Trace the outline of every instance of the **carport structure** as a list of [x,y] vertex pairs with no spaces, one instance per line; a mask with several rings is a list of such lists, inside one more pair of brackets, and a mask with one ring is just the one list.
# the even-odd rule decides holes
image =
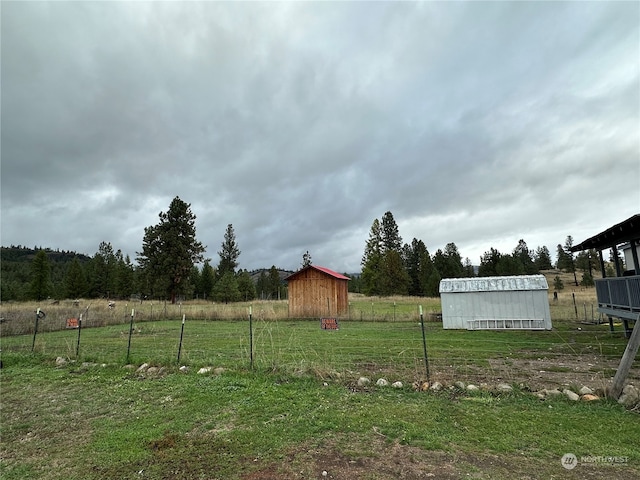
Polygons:
[[[603,278],[595,280],[596,291],[598,304],[598,311],[608,316],[611,328],[613,331],[613,317],[620,318],[624,323],[626,335],[630,335],[629,321],[635,321],[640,313],[640,264],[638,251],[640,247],[640,214],[637,214],[587,239],[571,248],[571,252],[576,252],[593,249],[598,252],[601,270]],[[607,278],[602,251],[613,249],[615,262],[616,276]],[[629,246],[631,254],[632,265],[628,265],[624,271],[618,259],[618,251],[624,244]]]
[[[626,348],[609,391],[610,396],[617,399],[622,391],[626,378],[640,346],[640,330],[638,326],[640,318],[640,265],[638,250],[640,243],[640,215],[636,214],[624,221],[619,223],[571,248],[572,252],[594,249],[598,251],[603,278],[595,281],[598,306],[598,310],[609,317],[610,329],[613,330],[612,317],[617,317],[623,320],[625,327],[625,333],[629,340]],[[602,250],[613,248],[617,277],[607,278],[602,255]],[[618,246],[628,243],[631,251],[632,264],[624,272],[618,260]],[[629,320],[635,321],[633,331],[629,329]]]

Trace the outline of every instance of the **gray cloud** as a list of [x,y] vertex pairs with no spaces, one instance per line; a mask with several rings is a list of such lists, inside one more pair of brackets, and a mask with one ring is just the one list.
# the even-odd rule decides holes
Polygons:
[[342,271],[357,271],[371,222],[391,209],[405,241],[421,237],[432,252],[452,241],[475,263],[490,246],[509,252],[521,237],[532,247],[545,244],[551,250],[569,234],[580,240],[640,211],[640,7],[634,3],[361,3],[75,2],[29,3],[7,2],[2,7],[2,244],[41,245],[93,254],[102,240],[133,256],[141,247],[144,227],[154,224],[176,194],[193,206],[198,234],[215,263],[227,223],[233,223],[241,251],[240,266],[297,268],[306,249],[317,263]]

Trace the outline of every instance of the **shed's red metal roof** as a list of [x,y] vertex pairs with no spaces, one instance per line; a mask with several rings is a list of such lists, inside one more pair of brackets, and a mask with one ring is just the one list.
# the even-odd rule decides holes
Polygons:
[[302,272],[309,269],[314,269],[320,271],[333,277],[338,279],[345,280],[350,280],[350,278],[334,271],[328,268],[314,265],[310,265],[302,269],[285,278],[286,281],[288,281]]

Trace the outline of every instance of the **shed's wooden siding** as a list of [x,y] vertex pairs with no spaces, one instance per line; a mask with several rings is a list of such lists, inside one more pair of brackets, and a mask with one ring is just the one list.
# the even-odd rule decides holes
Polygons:
[[294,318],[325,317],[337,317],[348,313],[348,280],[336,278],[312,267],[301,271],[290,278],[288,282],[289,316]]

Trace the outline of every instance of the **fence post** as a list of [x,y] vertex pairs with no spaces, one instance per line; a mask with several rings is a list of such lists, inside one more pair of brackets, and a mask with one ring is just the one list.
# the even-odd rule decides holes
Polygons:
[[79,317],[78,324],[78,332],[76,350],[76,359],[78,358],[79,354],[80,341],[82,324],[82,312]]
[[133,329],[134,313],[134,309],[132,309],[131,314],[130,323],[130,327],[128,340],[127,359],[127,365],[129,362],[130,356],[130,352],[131,340]]
[[177,363],[181,362],[180,361],[181,351],[182,346],[184,329],[185,323],[185,314],[183,314],[182,319],[181,331],[180,338],[179,347],[177,357]]
[[45,317],[44,311],[43,313],[40,309],[41,308],[37,308],[35,318],[34,334],[33,338],[32,347],[31,351],[33,352],[34,350],[38,326],[39,319]]
[[425,365],[427,378],[427,381],[430,382],[430,376],[428,360],[426,341],[426,337],[424,323],[423,310],[422,305],[419,305],[420,322],[421,326],[423,343],[423,348]]
[[253,369],[253,340],[252,319],[252,307],[250,304],[249,309],[249,323],[250,345],[250,368]]

